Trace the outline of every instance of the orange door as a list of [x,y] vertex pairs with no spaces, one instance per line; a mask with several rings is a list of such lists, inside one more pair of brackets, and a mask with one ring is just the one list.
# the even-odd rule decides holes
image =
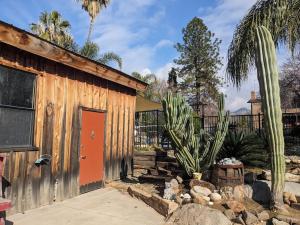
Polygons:
[[100,187],[103,181],[103,162],[104,142],[105,120],[105,113],[99,112],[90,111],[82,110],[82,125],[81,134],[80,157],[80,186],[81,192],[85,192],[93,190]]

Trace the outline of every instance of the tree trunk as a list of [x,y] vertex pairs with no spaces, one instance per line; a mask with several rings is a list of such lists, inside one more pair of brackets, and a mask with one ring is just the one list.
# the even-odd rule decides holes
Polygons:
[[91,18],[89,28],[87,39],[87,42],[90,42],[91,39],[91,35],[93,30],[94,22],[94,18]]

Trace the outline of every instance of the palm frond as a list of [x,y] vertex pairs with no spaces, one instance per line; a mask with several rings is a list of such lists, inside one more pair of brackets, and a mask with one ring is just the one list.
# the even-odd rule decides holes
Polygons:
[[241,82],[246,79],[251,66],[254,64],[255,50],[255,28],[262,25],[268,28],[272,35],[276,46],[282,43],[288,46],[292,53],[300,39],[300,33],[299,29],[300,25],[299,16],[299,10],[300,0],[259,0],[253,6],[237,27],[228,51],[228,57],[227,74],[228,76],[236,86],[240,86]]
[[120,56],[113,52],[107,52],[103,54],[102,54],[98,60],[100,62],[106,65],[107,65],[112,62],[118,63],[117,64],[120,70],[121,68],[122,70],[122,58]]
[[84,46],[80,49],[79,54],[80,54],[84,56],[93,60],[95,60],[98,56],[99,50],[100,50],[98,45],[96,43],[92,42],[88,42],[90,41],[86,42],[85,42]]

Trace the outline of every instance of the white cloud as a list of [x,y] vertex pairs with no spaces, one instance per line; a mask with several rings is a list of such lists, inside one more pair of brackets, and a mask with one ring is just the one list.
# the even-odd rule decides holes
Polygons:
[[163,39],[164,40],[160,40],[155,46],[156,50],[157,49],[165,47],[173,46],[174,44],[175,43],[169,40]]
[[174,63],[168,63],[166,64],[162,67],[157,69],[155,72],[155,73],[159,79],[166,80],[168,79],[168,74],[170,71],[173,66],[174,68]]
[[[230,43],[232,39],[234,31],[236,26],[251,7],[257,0],[217,0],[217,6],[213,8],[211,7],[204,8],[200,8],[199,11],[200,16],[211,31],[215,33],[216,37],[222,40],[220,52],[223,59],[223,66],[220,71],[220,76],[224,77],[226,72],[227,56],[227,50]],[[258,86],[256,76],[253,72],[249,74],[249,79],[243,83],[239,90],[231,84],[221,89],[227,95],[226,104],[226,108],[230,110],[237,110],[238,108],[245,107],[249,108],[249,104],[247,104],[251,90],[258,90]]]

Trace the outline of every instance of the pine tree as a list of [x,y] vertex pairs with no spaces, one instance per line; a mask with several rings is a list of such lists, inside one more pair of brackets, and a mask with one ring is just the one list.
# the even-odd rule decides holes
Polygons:
[[221,40],[215,37],[214,33],[212,33],[204,23],[202,19],[194,17],[183,30],[183,43],[177,43],[175,47],[180,54],[179,58],[174,61],[178,66],[179,70],[179,77],[182,80],[179,85],[182,93],[186,95],[191,103],[199,107],[202,103],[216,100],[219,94],[218,90],[218,86],[222,84],[222,79],[216,74],[222,65],[221,58],[219,53]]

